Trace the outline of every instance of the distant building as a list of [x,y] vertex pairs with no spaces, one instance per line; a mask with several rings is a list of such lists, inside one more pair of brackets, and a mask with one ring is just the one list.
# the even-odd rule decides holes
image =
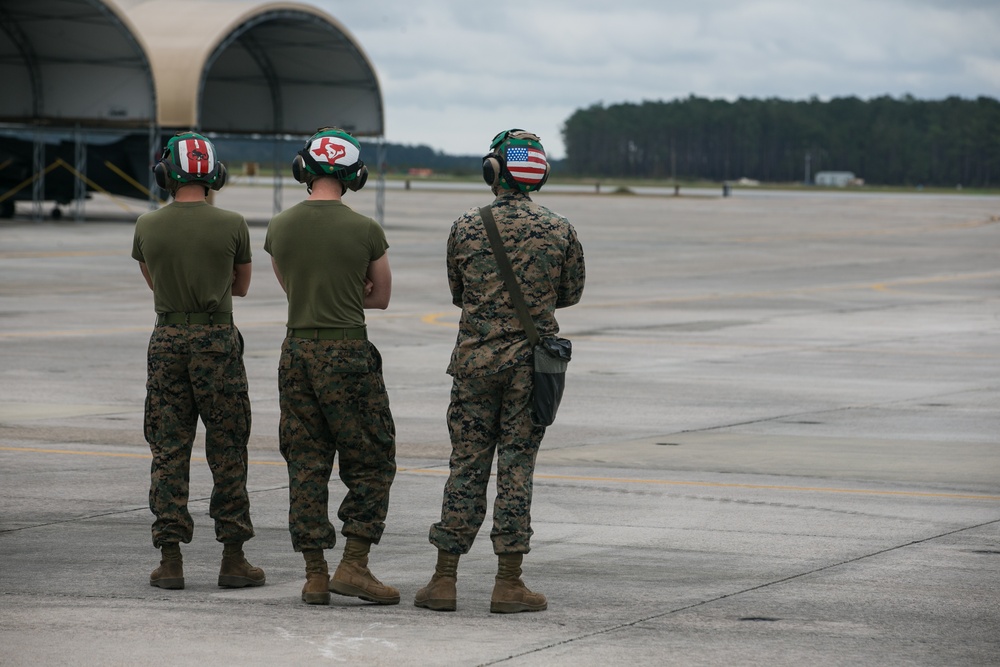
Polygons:
[[814,183],[819,186],[838,187],[845,187],[849,185],[863,185],[863,180],[857,178],[853,172],[845,171],[821,171],[816,173]]

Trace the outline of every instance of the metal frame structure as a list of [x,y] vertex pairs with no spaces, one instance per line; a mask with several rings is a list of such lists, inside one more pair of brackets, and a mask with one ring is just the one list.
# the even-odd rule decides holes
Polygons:
[[[155,135],[156,93],[152,71],[145,47],[126,17],[102,0],[0,0],[0,74],[5,86],[5,94],[0,102],[0,123],[20,132],[22,140],[32,144],[32,217],[37,220],[43,218],[43,206],[46,196],[46,175],[54,166],[45,163],[47,139],[55,135],[73,134],[74,152],[71,164],[63,162],[63,166],[76,173],[72,196],[78,202],[86,196],[87,160],[86,138],[90,129],[130,132],[140,129]],[[17,191],[7,191],[0,195],[16,199]],[[74,218],[83,220],[82,208],[78,205]]]
[[[276,138],[311,135],[319,126],[336,125],[359,136],[384,137],[384,109],[376,71],[359,45],[343,26],[314,6],[290,2],[209,2],[193,0],[0,0],[0,77],[10,93],[0,100],[0,127],[21,127],[33,150],[32,215],[40,219],[46,190],[46,139],[71,133],[74,138],[73,165],[64,164],[79,177],[73,196],[86,195],[88,140],[103,132],[144,133],[148,138],[150,161],[157,152],[166,134],[191,128],[206,133],[258,135],[263,155],[271,154],[276,165],[291,162],[276,155]],[[282,175],[276,170],[274,181],[274,210],[281,210]],[[384,215],[384,178],[380,178],[377,217],[381,223]],[[155,206],[153,175],[148,173],[150,206]],[[82,207],[76,207],[76,219],[83,219]]]

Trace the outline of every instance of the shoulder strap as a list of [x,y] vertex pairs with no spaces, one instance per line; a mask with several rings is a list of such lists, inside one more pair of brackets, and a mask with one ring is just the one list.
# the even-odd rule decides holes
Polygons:
[[508,256],[505,250],[490,206],[479,208],[489,238],[491,247],[512,302],[530,343],[534,346],[539,343],[539,335],[524,299],[522,291],[516,279]]

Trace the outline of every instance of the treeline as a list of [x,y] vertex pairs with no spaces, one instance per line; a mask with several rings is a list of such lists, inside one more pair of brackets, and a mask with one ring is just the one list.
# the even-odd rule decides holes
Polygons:
[[742,99],[732,102],[692,96],[681,100],[594,106],[573,112],[562,130],[566,149],[565,172],[582,176],[732,180],[745,177],[767,182],[803,182],[823,170],[850,171],[870,184],[993,187],[1000,185],[1000,101],[992,98],[963,99],[954,96],[937,102],[884,96],[865,101],[855,97],[801,101],[770,99]]
[[[410,168],[431,169],[436,173],[465,175],[475,173],[481,169],[481,156],[458,156],[448,155],[424,145],[415,146],[387,143],[382,146],[384,152],[385,168],[388,173],[406,174]],[[213,138],[224,161],[235,163],[256,162],[269,168],[276,164],[283,169],[287,169],[297,151],[302,148],[305,139],[272,139],[268,138],[258,139],[234,136],[222,136]],[[365,138],[359,138],[362,148],[362,158],[372,171],[378,167],[380,155],[378,143]]]

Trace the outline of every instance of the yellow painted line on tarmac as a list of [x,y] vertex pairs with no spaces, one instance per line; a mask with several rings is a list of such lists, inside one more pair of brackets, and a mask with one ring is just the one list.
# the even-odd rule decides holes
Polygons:
[[[1000,497],[992,495],[880,490],[825,487],[815,487],[704,482],[632,478],[603,477],[545,474],[536,473],[535,479],[567,481],[582,481],[607,483],[718,488],[733,488],[763,490],[808,492],[907,497],[924,497],[931,498],[1000,501]],[[97,452],[27,447],[0,446],[0,451],[86,456],[149,459],[151,455],[131,453]],[[399,467],[396,471],[414,474],[447,475],[450,471],[442,469],[410,468]],[[251,460],[249,465],[285,466],[285,461],[257,461]],[[192,461],[205,462],[206,458],[193,456]]]
[[[1000,271],[930,276],[919,278],[908,278],[872,283],[857,283],[753,292],[719,293],[674,297],[622,300],[611,302],[585,302],[577,306],[585,309],[612,308],[706,302],[734,299],[767,298],[777,296],[818,293],[845,290],[868,290],[886,292],[902,287],[959,281],[985,279],[1000,277]],[[0,339],[102,335],[151,330],[151,325],[140,327],[124,327],[93,329],[11,332],[0,333]],[[418,316],[421,322],[428,325],[456,329],[459,323],[454,319],[456,312],[436,312]],[[284,326],[283,322],[270,321],[266,322],[239,322],[240,329],[264,326]],[[401,313],[397,314],[372,315],[369,319],[404,319],[415,315]],[[0,258],[11,255],[37,256],[56,256],[61,253],[46,254],[42,253],[0,253]],[[125,254],[95,251],[89,254]],[[69,252],[65,255],[88,254],[84,252]]]
[[449,317],[454,317],[454,313],[444,312],[440,312],[438,313],[432,313],[425,315],[420,318],[422,322],[429,325],[446,327],[451,328],[458,328],[458,322],[454,321],[440,321],[444,318]]
[[57,454],[83,456],[110,457],[127,458],[142,458],[149,459],[150,455],[127,453],[105,452],[94,452],[54,449],[23,447],[0,446],[0,451],[33,453]]

